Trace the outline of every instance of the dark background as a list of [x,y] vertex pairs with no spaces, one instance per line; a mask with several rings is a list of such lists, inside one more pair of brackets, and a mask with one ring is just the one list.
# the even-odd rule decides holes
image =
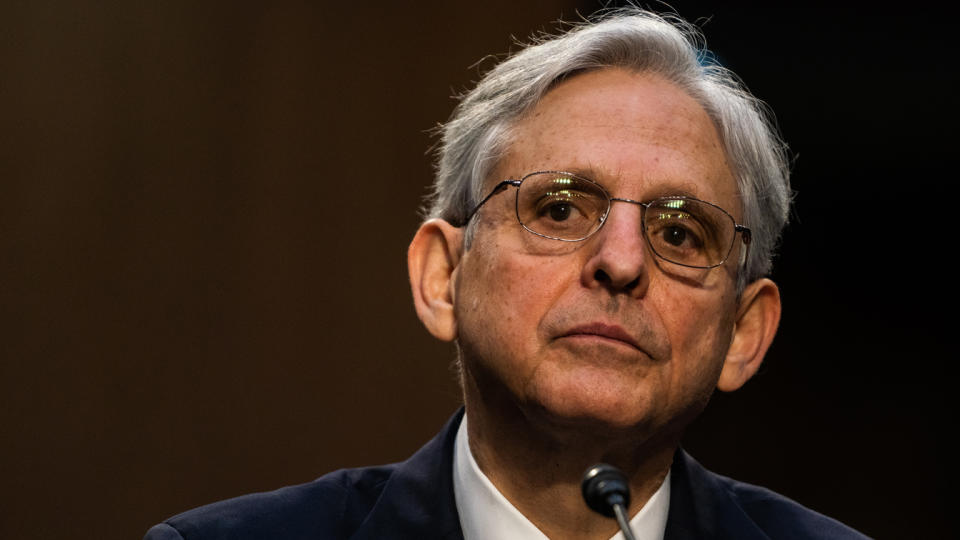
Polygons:
[[[493,64],[483,56],[517,49],[512,40],[597,9],[597,1],[488,1],[481,3],[420,2],[406,8],[399,3],[217,2],[12,2],[0,10],[0,429],[0,538],[139,538],[151,524],[190,507],[234,495],[303,482],[336,468],[402,460],[435,433],[460,402],[449,366],[453,347],[432,341],[415,317],[406,281],[405,253],[431,173],[428,130],[450,115],[454,95]],[[675,2],[679,14],[700,22],[716,55],[774,109],[795,157],[796,206],[774,274],[783,291],[782,328],[760,375],[737,394],[719,395],[690,431],[686,445],[708,468],[770,487],[877,538],[935,538],[948,536],[946,432],[954,426],[946,333],[954,318],[954,173],[946,167],[956,139],[950,14],[929,10],[817,7],[746,7],[746,3]]]

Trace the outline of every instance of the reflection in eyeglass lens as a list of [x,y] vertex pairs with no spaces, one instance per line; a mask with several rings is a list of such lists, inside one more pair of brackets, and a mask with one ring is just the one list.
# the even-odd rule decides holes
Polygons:
[[567,240],[578,240],[590,235],[598,226],[608,204],[605,194],[593,183],[569,176],[555,176],[550,174],[527,177],[518,191],[518,214],[525,227],[538,234],[550,237]]
[[707,266],[715,264],[722,260],[731,240],[728,233],[732,233],[732,223],[723,224],[726,214],[711,205],[691,199],[663,199],[651,202],[646,214],[645,226],[651,247],[660,257],[682,264],[698,266]]

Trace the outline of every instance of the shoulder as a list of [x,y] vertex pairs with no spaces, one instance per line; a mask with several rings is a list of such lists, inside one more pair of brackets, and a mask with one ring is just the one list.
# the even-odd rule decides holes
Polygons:
[[867,537],[835,520],[809,509],[790,499],[767,489],[734,480],[707,470],[684,451],[678,449],[671,471],[671,495],[666,539],[673,540],[694,538],[803,540],[824,539],[851,540]]
[[314,538],[347,538],[360,524],[376,503],[383,488],[395,470],[395,465],[339,470],[308,483],[279,489],[274,491],[250,494],[199,507],[171,518],[147,532],[146,540],[186,539],[228,539],[280,538],[287,539]]
[[239,540],[268,539],[272,540],[325,539],[381,540],[415,538],[438,538],[462,540],[452,483],[453,442],[463,413],[462,407],[447,423],[443,430],[406,461],[390,465],[336,471],[309,483],[268,492],[248,495],[201,507],[173,517],[148,531],[145,540]]
[[765,531],[771,538],[798,539],[863,539],[867,537],[838,521],[806,507],[791,499],[765,488],[737,481],[724,477],[718,477],[720,481],[725,484],[728,492],[761,529]]
[[700,526],[714,534],[724,531],[716,537],[752,538],[768,538],[780,540],[808,540],[819,539],[856,540],[868,538],[855,530],[835,520],[806,507],[784,496],[762,487],[742,482],[708,471],[686,453],[680,452],[675,459],[673,473],[679,473],[671,484],[671,489],[679,488],[676,498],[671,490],[671,504],[678,503],[677,511],[700,522]]

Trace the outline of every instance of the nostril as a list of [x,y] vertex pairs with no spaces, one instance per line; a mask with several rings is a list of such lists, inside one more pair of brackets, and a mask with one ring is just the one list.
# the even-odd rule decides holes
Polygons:
[[608,287],[615,288],[628,292],[632,291],[640,285],[641,276],[638,276],[629,282],[621,285],[620,283],[615,283],[612,277],[604,269],[597,269],[594,273],[593,277],[596,282]]

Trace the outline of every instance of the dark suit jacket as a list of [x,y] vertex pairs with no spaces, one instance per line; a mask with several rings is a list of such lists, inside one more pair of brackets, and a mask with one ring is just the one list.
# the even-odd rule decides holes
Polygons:
[[[241,497],[204,506],[173,517],[149,530],[144,540],[269,539],[273,540],[340,539],[362,540],[419,539],[463,539],[453,493],[453,450],[456,431],[463,414],[462,409],[446,424],[443,431],[405,462],[385,466],[335,471],[310,483]],[[765,489],[734,481],[708,471],[680,449],[672,466],[670,505],[665,540],[701,539],[708,538],[737,540],[770,539],[856,539],[865,537],[835,521]]]

